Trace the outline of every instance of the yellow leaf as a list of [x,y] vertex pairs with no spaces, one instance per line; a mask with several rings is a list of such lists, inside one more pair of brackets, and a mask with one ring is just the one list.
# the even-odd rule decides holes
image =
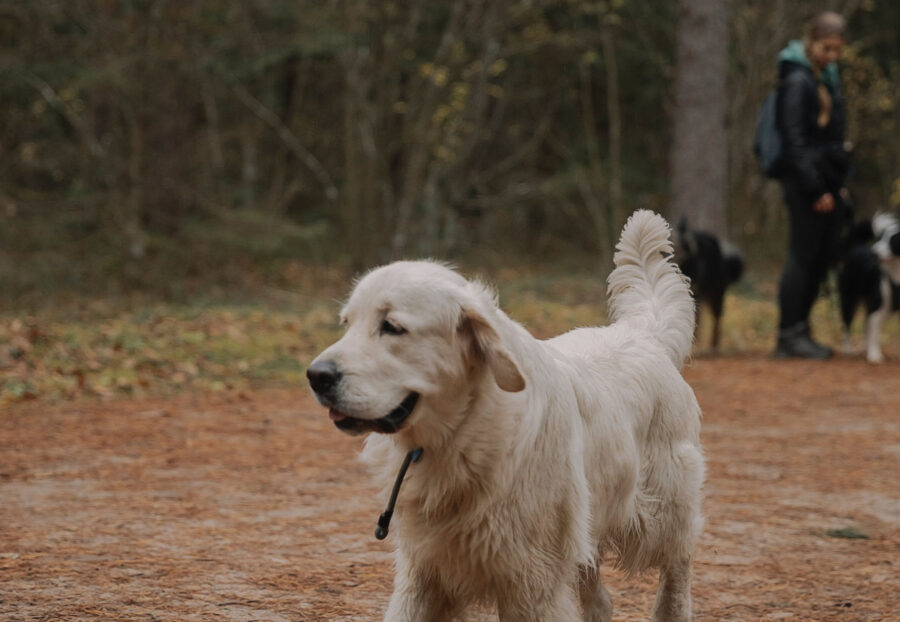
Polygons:
[[433,74],[432,79],[437,86],[442,87],[446,85],[448,81],[448,72],[446,68],[441,67],[436,69]]
[[893,191],[890,198],[890,201],[893,206],[896,207],[900,206],[900,177],[894,181],[893,187]]
[[495,77],[499,75],[504,72],[508,68],[508,64],[506,60],[501,58],[493,62],[488,68],[488,72],[490,76]]

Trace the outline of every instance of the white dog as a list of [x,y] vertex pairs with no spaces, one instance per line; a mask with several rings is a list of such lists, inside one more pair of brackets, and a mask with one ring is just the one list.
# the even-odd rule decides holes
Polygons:
[[695,309],[686,281],[669,258],[672,251],[667,222],[650,211],[637,211],[624,227],[609,280],[611,327],[577,329],[547,341],[537,340],[501,311],[491,291],[434,262],[398,262],[373,270],[358,282],[341,314],[347,333],[312,362],[308,374],[313,389],[339,429],[356,434],[371,432],[362,455],[387,493],[407,452],[422,447],[421,459],[411,467],[396,504],[397,539],[395,588],[384,619],[389,621],[428,622],[452,620],[474,601],[497,607],[500,621],[610,621],[613,607],[597,571],[606,552],[614,553],[620,566],[630,572],[661,568],[653,620],[682,621],[691,619],[690,589],[693,548],[702,523],[700,510],[704,463],[699,441],[700,411],[694,395],[679,371],[691,348]]

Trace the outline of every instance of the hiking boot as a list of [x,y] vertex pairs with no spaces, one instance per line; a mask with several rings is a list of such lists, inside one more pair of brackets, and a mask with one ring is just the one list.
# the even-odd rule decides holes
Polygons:
[[808,323],[803,323],[804,329],[804,334],[809,341],[824,354],[824,358],[829,358],[834,355],[834,350],[832,348],[819,343],[811,336],[811,332]]
[[779,330],[777,345],[774,354],[774,358],[801,358],[823,360],[830,358],[833,354],[833,350],[814,341],[811,337],[808,325],[804,322],[788,328]]

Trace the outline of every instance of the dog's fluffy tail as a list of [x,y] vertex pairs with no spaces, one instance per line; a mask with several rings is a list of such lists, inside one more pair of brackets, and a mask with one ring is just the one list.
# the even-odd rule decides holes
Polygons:
[[611,319],[616,322],[624,322],[650,331],[667,351],[675,366],[680,369],[691,350],[695,320],[695,307],[687,281],[671,258],[673,251],[668,223],[660,216],[648,210],[637,210],[628,220],[623,229],[614,259],[615,267],[608,279],[609,304]]

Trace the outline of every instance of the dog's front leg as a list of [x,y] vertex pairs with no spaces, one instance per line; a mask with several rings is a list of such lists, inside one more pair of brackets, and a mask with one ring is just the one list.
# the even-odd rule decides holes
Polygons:
[[883,324],[891,309],[891,287],[887,278],[881,278],[880,289],[882,303],[879,308],[868,313],[866,325],[866,352],[867,360],[871,363],[880,363],[884,360],[879,341]]
[[424,621],[449,622],[457,612],[459,608],[439,585],[433,574],[429,577],[408,567],[404,560],[398,558],[397,563],[398,568],[394,583],[394,590],[383,622],[420,622]]
[[[600,578],[599,571],[595,565],[591,567],[582,567],[580,570],[579,585],[584,621],[589,622],[612,622],[613,605],[609,593],[604,586]],[[598,554],[597,559],[602,559],[602,554]]]
[[692,618],[691,591],[692,560],[688,558],[664,564],[660,569],[659,584],[653,614],[653,622],[689,622]]
[[883,323],[889,312],[890,293],[884,285],[882,291],[884,303],[880,308],[868,315],[866,325],[866,354],[867,360],[871,363],[882,363],[884,359],[880,344],[880,339]]
[[435,595],[427,592],[395,591],[392,596],[384,618],[384,622],[414,622],[426,620],[438,622],[448,622],[453,618],[448,612],[450,603],[442,603],[442,600]]
[[523,586],[517,593],[509,594],[498,602],[499,616],[500,622],[570,622],[582,619],[577,597],[575,591],[571,585],[561,582],[549,592],[545,592],[540,600],[535,601],[533,597],[543,591],[539,588],[530,590]]

